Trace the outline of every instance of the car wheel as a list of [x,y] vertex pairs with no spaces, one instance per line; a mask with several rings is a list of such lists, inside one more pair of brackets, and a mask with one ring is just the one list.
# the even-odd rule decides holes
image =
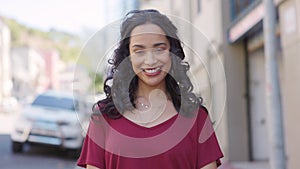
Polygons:
[[14,153],[18,153],[23,151],[23,143],[17,142],[12,142],[12,150]]

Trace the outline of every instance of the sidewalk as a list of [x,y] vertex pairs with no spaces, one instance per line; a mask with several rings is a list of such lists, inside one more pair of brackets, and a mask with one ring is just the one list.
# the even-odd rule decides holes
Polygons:
[[19,114],[15,113],[6,113],[0,112],[0,134],[10,134],[13,129],[14,124],[17,116]]
[[219,169],[270,169],[269,165],[267,161],[249,161],[245,162],[223,162],[221,166],[220,165]]

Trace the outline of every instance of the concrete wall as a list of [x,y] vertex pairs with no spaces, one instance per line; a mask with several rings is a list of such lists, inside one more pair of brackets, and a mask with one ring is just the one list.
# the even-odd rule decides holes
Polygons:
[[246,59],[244,46],[244,42],[236,43],[238,44],[231,45],[227,43],[227,30],[229,26],[230,20],[230,4],[229,0],[222,0],[222,14],[223,42],[222,49],[224,57],[224,65],[226,74],[227,86],[227,107],[226,111],[228,139],[228,156],[229,160],[234,161],[246,161],[250,159],[248,123],[247,104],[246,72]]
[[[203,91],[200,91],[203,95],[205,103],[209,110],[211,118],[215,124],[214,125],[225,159],[229,159],[228,134],[228,120],[226,107],[226,96],[227,92],[226,83],[226,77],[224,67],[224,54],[221,47],[223,42],[222,21],[222,12],[221,8],[222,2],[220,1],[204,1],[192,0],[190,4],[190,12],[191,20],[193,27],[192,41],[193,46],[193,50],[197,52],[200,56],[202,60],[203,68],[199,72],[195,71],[194,74],[198,74],[200,72],[207,76],[206,79],[202,79],[207,86],[205,86]],[[198,12],[198,4],[196,4],[200,2],[200,9]],[[195,65],[201,65],[200,63]],[[194,60],[191,62],[195,62]]]
[[282,90],[283,102],[283,109],[286,144],[287,160],[288,169],[294,169],[299,167],[300,163],[299,158],[300,146],[298,146],[300,141],[299,129],[300,127],[299,122],[300,116],[299,112],[300,94],[300,80],[299,67],[300,59],[299,55],[300,51],[300,16],[300,0],[287,0],[282,3],[279,8],[280,20],[281,35],[282,41],[283,59],[284,75],[284,85]]

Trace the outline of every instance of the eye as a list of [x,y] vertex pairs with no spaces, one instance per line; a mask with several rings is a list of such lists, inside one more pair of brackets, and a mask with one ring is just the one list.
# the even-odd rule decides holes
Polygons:
[[158,54],[163,54],[166,50],[166,48],[164,47],[156,47],[154,50],[155,53]]
[[156,47],[156,51],[164,51],[166,49],[162,47],[158,47],[157,49]]
[[137,54],[144,54],[145,52],[145,50],[141,49],[137,50],[135,50],[134,53]]
[[145,49],[133,49],[133,53],[131,54],[139,56],[145,55],[143,54],[146,53]]
[[145,51],[143,50],[136,50],[135,53],[143,53]]

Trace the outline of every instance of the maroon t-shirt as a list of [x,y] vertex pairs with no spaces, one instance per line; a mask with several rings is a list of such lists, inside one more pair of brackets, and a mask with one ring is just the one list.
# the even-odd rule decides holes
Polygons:
[[199,169],[214,161],[220,166],[220,159],[223,155],[220,148],[210,120],[205,108],[200,108],[194,117],[188,117],[178,114],[172,117],[166,121],[158,125],[149,128],[138,125],[124,117],[117,119],[108,118],[105,114],[92,118],[83,146],[81,154],[78,160],[77,165],[85,168],[87,164],[103,169],[152,169],[156,168],[167,169]]

